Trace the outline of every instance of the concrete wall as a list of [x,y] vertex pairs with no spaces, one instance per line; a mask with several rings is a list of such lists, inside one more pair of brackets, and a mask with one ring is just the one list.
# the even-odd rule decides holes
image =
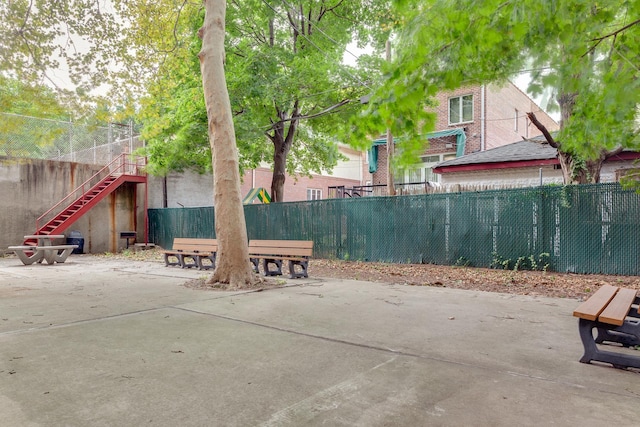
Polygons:
[[182,173],[174,173],[170,174],[166,177],[148,177],[149,187],[149,198],[148,200],[149,208],[165,208],[213,206],[213,178],[212,174],[200,174],[190,171],[186,171]]
[[[5,251],[8,246],[22,244],[24,235],[32,234],[36,231],[35,224],[37,218],[100,170],[102,166],[34,159],[19,159],[0,157],[0,235],[0,251]],[[71,231],[79,231],[84,237],[84,253],[114,252],[126,247],[126,241],[119,239],[118,232],[134,230],[138,232],[138,241],[143,241],[145,220],[144,203],[144,184],[136,185],[127,183],[103,200],[88,213],[73,224],[63,233],[68,236]]]

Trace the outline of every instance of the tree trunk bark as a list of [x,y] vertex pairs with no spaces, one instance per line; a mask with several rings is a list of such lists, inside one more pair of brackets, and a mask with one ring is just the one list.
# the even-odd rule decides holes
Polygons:
[[278,150],[276,145],[276,150],[274,156],[274,165],[271,188],[271,198],[272,202],[284,202],[284,187],[286,176],[286,156],[282,151]]
[[[277,114],[280,121],[273,127],[273,134],[266,133],[274,146],[274,167],[271,188],[271,202],[284,202],[284,186],[286,178],[286,159],[293,144],[299,121],[299,116],[300,112],[298,99],[296,100],[289,119],[287,120],[287,115],[286,110],[277,108]],[[285,125],[286,121],[290,122],[287,128]]]
[[[534,113],[526,113],[531,121],[543,134],[550,145],[557,149],[557,158],[560,164],[563,175],[563,183],[567,185],[599,183],[601,170],[603,164],[606,159],[621,152],[623,148],[619,147],[610,151],[602,150],[597,158],[582,161],[579,157],[569,152],[564,151],[561,142],[554,139],[544,125],[538,121]],[[566,124],[572,113],[575,97],[574,95],[558,96],[558,102],[561,108],[561,128]]]
[[[579,184],[581,179],[579,171],[574,170],[576,165],[574,163],[574,156],[570,153],[563,151],[560,143],[557,143],[556,147],[558,152],[558,159],[560,163],[563,174],[563,183],[566,185]],[[561,117],[560,128],[562,130],[571,116],[572,114],[576,96],[575,94],[561,93],[557,96],[557,101],[560,108]]]
[[204,0],[205,12],[204,24],[198,33],[202,39],[202,48],[198,55],[200,61],[205,101],[208,119],[208,131],[212,152],[214,179],[215,229],[219,249],[216,268],[208,283],[225,283],[230,288],[243,288],[257,282],[249,261],[247,234],[241,193],[238,155],[229,97],[224,74],[224,48],[226,0]]
[[560,164],[563,175],[563,181],[564,185],[578,184],[572,179],[573,173],[573,157],[571,154],[560,151],[560,146],[558,149],[557,157]]

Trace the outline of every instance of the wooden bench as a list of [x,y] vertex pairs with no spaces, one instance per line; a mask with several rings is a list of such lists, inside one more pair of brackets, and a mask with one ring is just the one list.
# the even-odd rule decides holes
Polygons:
[[[619,347],[634,347],[640,345],[640,300],[633,289],[621,288],[609,285],[604,285],[585,302],[584,302],[573,312],[574,316],[579,318],[579,332],[584,348],[584,354],[579,362],[588,363],[593,361],[609,363],[616,368],[625,368],[629,367],[640,368],[640,353],[637,357],[629,352],[615,352],[601,349],[597,346],[605,343],[617,345]],[[595,339],[593,332],[594,328],[596,332]]]
[[165,266],[179,266],[186,268],[196,267],[201,270],[206,269],[215,269],[216,255],[218,248],[217,239],[186,238],[174,238],[173,245],[171,250],[163,250]]
[[[289,270],[291,278],[308,277],[308,263],[313,251],[313,241],[285,240],[249,240],[249,253],[250,259],[254,267],[255,272],[259,274],[259,259],[263,259],[264,272],[266,276],[271,276],[282,275],[282,261],[285,260],[289,261]],[[295,267],[300,266],[300,272],[296,272]],[[272,270],[269,268],[273,264],[276,268]]]

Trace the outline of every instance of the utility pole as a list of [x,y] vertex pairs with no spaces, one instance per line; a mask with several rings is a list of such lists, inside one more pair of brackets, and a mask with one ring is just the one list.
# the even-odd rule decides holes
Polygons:
[[[396,194],[394,182],[394,175],[392,167],[392,162],[394,155],[394,143],[390,128],[387,128],[386,140],[387,152],[387,194],[395,196]],[[391,53],[390,42],[388,39],[386,42],[386,59],[389,63],[391,60]]]

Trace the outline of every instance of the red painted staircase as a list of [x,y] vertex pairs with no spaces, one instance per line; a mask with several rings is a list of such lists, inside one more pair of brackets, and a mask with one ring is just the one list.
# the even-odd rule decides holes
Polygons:
[[[147,183],[147,178],[143,171],[145,164],[145,158],[139,157],[130,161],[130,154],[124,153],[103,168],[42,215],[36,221],[36,235],[60,234],[107,196],[125,183],[129,182],[138,183]],[[37,239],[27,239],[22,243],[26,246],[37,246]]]

